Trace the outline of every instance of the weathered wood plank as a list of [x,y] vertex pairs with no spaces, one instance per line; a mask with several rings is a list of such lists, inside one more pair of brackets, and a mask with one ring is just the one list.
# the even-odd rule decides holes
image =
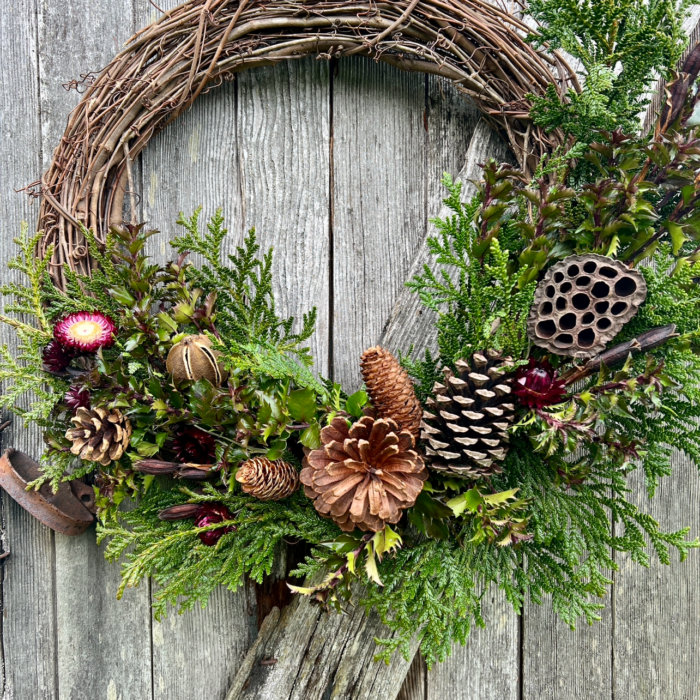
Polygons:
[[611,599],[607,597],[604,601],[606,608],[601,612],[602,620],[590,627],[582,620],[574,633],[553,612],[550,599],[546,598],[540,607],[531,602],[526,605],[523,624],[523,700],[558,700],[563,697],[571,697],[580,700],[595,700],[612,696],[612,656],[611,652],[613,624]]
[[400,691],[396,700],[426,700],[426,692],[427,668],[425,662],[419,652],[414,658]]
[[[613,668],[614,700],[694,700],[700,693],[700,595],[700,553],[694,549],[681,565],[673,554],[671,567],[664,567],[653,555],[650,569],[644,569],[625,557],[619,562],[620,570],[615,576]],[[675,455],[673,475],[663,480],[653,501],[646,497],[642,474],[635,473],[632,483],[635,501],[642,510],[651,514],[666,531],[691,526],[691,538],[700,535],[700,482],[697,468],[681,455]]]
[[[413,344],[413,356],[420,356],[427,348],[435,352],[437,334],[435,328],[436,314],[424,308],[416,294],[404,286],[394,306],[381,338],[381,344],[394,351],[400,350],[406,353]],[[465,201],[475,193],[475,187],[469,180],[479,179],[481,170],[479,164],[492,157],[502,161],[508,157],[507,145],[484,120],[478,122],[468,146],[462,156],[463,161],[455,174],[453,165],[449,172],[463,183],[463,197]],[[407,281],[422,272],[426,263],[432,270],[436,269],[434,258],[430,254],[424,241],[417,251],[406,277]],[[441,202],[440,197],[433,195],[437,201],[431,203],[429,218],[446,216],[451,213]],[[443,190],[440,184],[441,176],[435,177],[437,166],[432,169],[429,186],[439,192]],[[430,226],[426,229],[425,238],[435,234],[435,228]],[[445,163],[449,165],[446,154]]]
[[441,700],[448,697],[452,700],[518,700],[520,687],[519,676],[519,651],[520,643],[517,618],[511,606],[500,591],[492,587],[484,597],[483,613],[487,628],[473,628],[464,647],[457,645],[453,646],[453,656],[427,673],[427,700]]
[[[4,698],[50,700],[57,698],[56,675],[56,620],[54,604],[55,582],[53,569],[54,555],[54,534],[16,504],[3,490],[0,494],[1,524],[1,550],[12,554],[0,564],[0,578],[2,582],[1,660],[3,665],[0,681],[0,695]],[[41,171],[41,141],[38,96],[36,0],[21,0],[4,7],[0,15],[0,188],[0,261],[3,282],[23,282],[17,272],[7,270],[7,261],[17,253],[11,241],[19,232],[21,220],[27,220],[32,228],[35,224],[36,208],[31,208],[27,197],[14,191],[38,179]],[[12,446],[34,455],[40,454],[42,443],[40,432],[35,427],[26,429],[16,417],[12,426],[2,434],[2,449]],[[0,342],[15,350],[17,345],[15,333],[5,325],[0,330]],[[11,417],[3,412],[2,422]]]
[[219,700],[224,697],[244,657],[256,634],[254,609],[255,601],[254,592],[243,589],[234,594],[223,588],[218,588],[212,595],[206,608],[197,607],[180,616],[172,609],[167,618],[161,621],[153,621],[153,700]]
[[329,63],[310,58],[241,74],[238,83],[238,135],[243,198],[243,227],[256,229],[262,250],[275,249],[275,293],[278,304],[278,313],[284,317],[292,315],[297,319],[296,330],[300,329],[302,315],[317,306],[317,330],[310,343],[315,360],[315,372],[328,377],[329,337],[330,206],[329,197],[330,112]]
[[[149,630],[149,601],[147,587],[133,592],[120,602],[115,599],[119,580],[119,568],[105,561],[101,549],[96,546],[94,529],[78,538],[55,535],[55,556],[57,636],[57,675],[59,695],[64,699],[77,700],[99,697],[128,697],[151,698],[151,644]],[[70,4],[39,3],[39,31],[43,165],[48,165],[52,152],[62,135],[68,113],[80,98],[76,91],[67,91],[64,85],[90,71],[97,71],[110,60],[133,31],[133,10],[131,0],[73,0]]]
[[389,666],[371,661],[375,652],[374,637],[387,634],[377,614],[366,615],[362,609],[353,604],[345,616],[324,612],[308,598],[296,598],[291,605],[283,609],[279,615],[275,610],[266,620],[261,630],[261,636],[247,656],[226,698],[232,700],[394,700],[410,665],[399,656],[394,656]]
[[427,134],[424,123],[426,81],[423,76],[403,73],[364,59],[340,60],[333,93],[333,191],[334,195],[333,246],[333,376],[350,393],[361,386],[358,360],[363,350],[378,342],[384,325],[401,292],[412,262],[424,238],[426,222],[425,172],[427,153]]

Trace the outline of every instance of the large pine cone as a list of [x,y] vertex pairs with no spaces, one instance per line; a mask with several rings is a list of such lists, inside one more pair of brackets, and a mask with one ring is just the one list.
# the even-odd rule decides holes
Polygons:
[[422,457],[414,448],[414,438],[408,430],[401,430],[394,420],[365,416],[348,428],[345,418],[337,417],[321,433],[323,448],[308,452],[300,477],[308,497],[314,500],[315,509],[323,516],[332,518],[343,531],[349,532],[356,528],[366,531],[381,531],[387,523],[396,523],[401,518],[402,510],[413,505],[428,476]]
[[387,350],[378,346],[367,349],[361,356],[361,370],[372,406],[380,417],[393,419],[401,429],[406,429],[417,439],[419,435],[422,409],[414,390],[412,381],[397,359]]
[[77,410],[76,415],[70,420],[77,426],[66,431],[66,438],[73,442],[71,453],[86,461],[99,462],[103,467],[120,458],[128,446],[132,432],[132,428],[128,418],[117,409],[110,410],[103,408],[90,409],[82,407]]
[[423,413],[421,438],[425,444],[426,461],[430,468],[469,478],[478,478],[503,471],[497,463],[505,458],[508,448],[508,429],[513,422],[515,407],[511,394],[514,377],[512,372],[514,364],[511,358],[503,358],[498,351],[490,350],[485,353],[476,353],[467,361],[461,360],[456,363],[458,377],[448,368],[444,368],[445,384],[436,383],[433,388],[434,396],[426,401],[430,410]]
[[236,474],[236,479],[241,485],[244,492],[262,501],[280,500],[292,495],[297,489],[299,485],[299,476],[297,470],[290,464],[281,460],[272,461],[264,457],[248,459],[239,468]]

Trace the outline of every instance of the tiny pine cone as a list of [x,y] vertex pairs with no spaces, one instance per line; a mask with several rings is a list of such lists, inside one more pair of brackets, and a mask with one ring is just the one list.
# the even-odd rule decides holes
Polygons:
[[243,492],[253,496],[262,501],[280,500],[291,496],[299,486],[299,476],[297,470],[287,462],[280,460],[272,461],[264,457],[257,457],[245,461],[239,468],[236,474],[236,481],[241,484]]
[[417,439],[420,433],[422,408],[415,394],[412,381],[397,359],[392,353],[381,347],[377,346],[368,349],[363,353],[360,362],[362,375],[373,407],[380,418],[392,419],[398,424],[399,428],[407,430]]

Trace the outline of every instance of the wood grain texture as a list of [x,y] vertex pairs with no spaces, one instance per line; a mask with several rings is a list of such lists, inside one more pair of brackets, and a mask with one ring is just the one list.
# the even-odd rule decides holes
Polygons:
[[149,625],[150,605],[148,594],[148,582],[138,588],[127,591],[120,602],[116,598],[120,577],[119,567],[104,561],[104,546],[98,547],[95,542],[95,531],[93,526],[81,537],[72,537],[56,534],[56,570],[58,650],[57,660],[59,698],[67,700],[93,700],[97,698],[137,698],[146,700],[152,697],[151,646]]
[[[116,598],[119,576],[118,567],[106,562],[92,530],[80,538],[55,535],[55,552],[58,696],[67,700],[91,700],[96,697],[125,698],[130,697],[151,698],[151,650],[148,589],[141,587],[120,602]],[[62,134],[68,113],[79,100],[79,92],[65,90],[65,85],[91,70],[96,71],[106,64],[134,30],[132,0],[75,0],[68,4],[43,2],[39,4],[39,72],[41,80],[41,116],[44,165],[48,165],[51,153]]]
[[396,700],[426,700],[427,667],[422,656],[419,652],[414,658],[410,668],[399,693]]
[[389,666],[371,661],[376,649],[373,639],[378,636],[386,636],[387,632],[376,614],[366,615],[363,610],[355,605],[349,607],[347,615],[341,616],[324,612],[309,599],[300,597],[278,614],[276,610],[266,619],[261,630],[261,636],[248,654],[227,696],[227,700],[394,700],[409,669],[409,664],[399,656],[394,657]]
[[602,601],[606,607],[601,613],[602,620],[590,626],[581,620],[575,633],[554,614],[550,598],[545,598],[541,607],[529,602],[525,607],[523,645],[523,700],[557,700],[570,697],[579,700],[595,700],[612,697],[612,656],[611,651],[613,628],[611,596]]
[[262,250],[275,249],[274,288],[279,314],[285,318],[291,315],[297,319],[295,329],[300,330],[302,315],[317,306],[317,327],[310,344],[315,360],[315,372],[328,377],[329,329],[330,204],[329,199],[330,165],[330,104],[328,62],[309,58],[241,74],[238,80],[238,132],[244,215],[241,222],[245,229],[256,228]]
[[[423,307],[418,296],[405,286],[401,291],[382,334],[380,343],[393,351],[402,350],[405,354],[413,344],[413,357],[420,357],[427,348],[435,352],[437,334],[435,325],[437,314]],[[454,163],[451,170],[444,169],[463,183],[463,200],[468,200],[476,190],[470,180],[479,178],[480,174],[479,164],[492,157],[503,161],[508,155],[507,144],[482,120],[477,123],[473,136],[463,153],[460,168],[454,173]],[[429,253],[425,239],[417,252],[406,276],[408,280],[421,273],[426,265],[433,270],[437,269],[434,257]],[[441,203],[441,198],[433,196],[436,201],[431,202],[430,218],[438,217],[443,218],[451,214],[450,210]],[[429,181],[428,187],[440,191],[440,176]],[[435,226],[428,225],[425,238],[435,235]],[[436,162],[432,175],[439,170],[437,154],[433,150],[431,154]],[[443,153],[444,162],[450,166],[450,159]]]
[[[16,504],[5,492],[0,490],[1,530],[1,550],[12,554],[0,564],[2,601],[0,696],[7,700],[28,698],[40,700],[57,699],[56,676],[56,626],[54,602],[55,589],[53,533]],[[3,7],[0,17],[0,196],[0,262],[2,283],[22,281],[18,272],[6,269],[7,261],[17,253],[11,239],[19,234],[21,220],[28,220],[31,231],[35,223],[36,209],[31,207],[27,197],[14,191],[36,180],[41,172],[41,138],[39,118],[37,59],[37,4],[35,0],[20,0]],[[35,456],[41,453],[43,441],[36,427],[25,430],[20,419],[14,418],[13,425],[2,434],[1,447],[13,446]],[[17,348],[16,337],[9,326],[0,327],[0,344],[7,344],[13,352]],[[12,417],[3,411],[2,422]]]
[[426,204],[424,177],[427,153],[427,134],[424,123],[426,81],[423,76],[405,73],[359,58],[339,61],[333,89],[333,212],[333,377],[350,393],[361,386],[358,360],[363,350],[378,342],[383,328],[402,289],[412,262],[424,237]]
[[206,608],[197,607],[180,616],[173,609],[162,622],[153,621],[153,700],[221,700],[229,688],[248,649],[253,642],[257,632],[255,625],[255,599],[253,590],[243,589],[234,594],[220,587],[212,595]]
[[455,644],[451,657],[428,672],[426,700],[442,700],[448,697],[452,700],[519,700],[520,683],[519,674],[520,642],[517,617],[502,592],[492,587],[484,596],[483,611],[486,629],[473,628],[464,647]]
[[[652,554],[650,569],[644,569],[626,557],[619,559],[620,570],[615,577],[613,671],[615,700],[696,700],[700,695],[700,588],[700,551],[692,550],[684,563],[678,563],[678,557],[672,553],[672,566],[662,566]],[[690,538],[700,536],[700,486],[697,467],[680,454],[673,458],[674,474],[662,481],[653,501],[647,499],[642,474],[635,473],[632,485],[635,501],[641,510],[653,516],[664,530],[671,531],[690,526]]]

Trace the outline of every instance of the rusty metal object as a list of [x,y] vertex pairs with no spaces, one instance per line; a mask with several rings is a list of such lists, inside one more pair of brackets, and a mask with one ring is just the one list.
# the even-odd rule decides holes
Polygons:
[[634,316],[646,297],[647,289],[643,275],[620,262],[601,255],[590,254],[579,256],[571,256],[553,266],[538,285],[527,325],[528,334],[533,343],[555,354],[583,358],[591,357],[605,349],[606,344],[616,336],[627,322]]
[[32,515],[50,528],[65,535],[74,536],[82,534],[94,521],[94,516],[84,504],[94,507],[94,493],[90,496],[85,489],[93,490],[84,485],[71,487],[68,483],[62,483],[55,495],[47,482],[38,491],[32,490],[27,491],[27,485],[41,476],[41,469],[39,464],[24,453],[10,448],[0,457],[0,484],[14,500]]

